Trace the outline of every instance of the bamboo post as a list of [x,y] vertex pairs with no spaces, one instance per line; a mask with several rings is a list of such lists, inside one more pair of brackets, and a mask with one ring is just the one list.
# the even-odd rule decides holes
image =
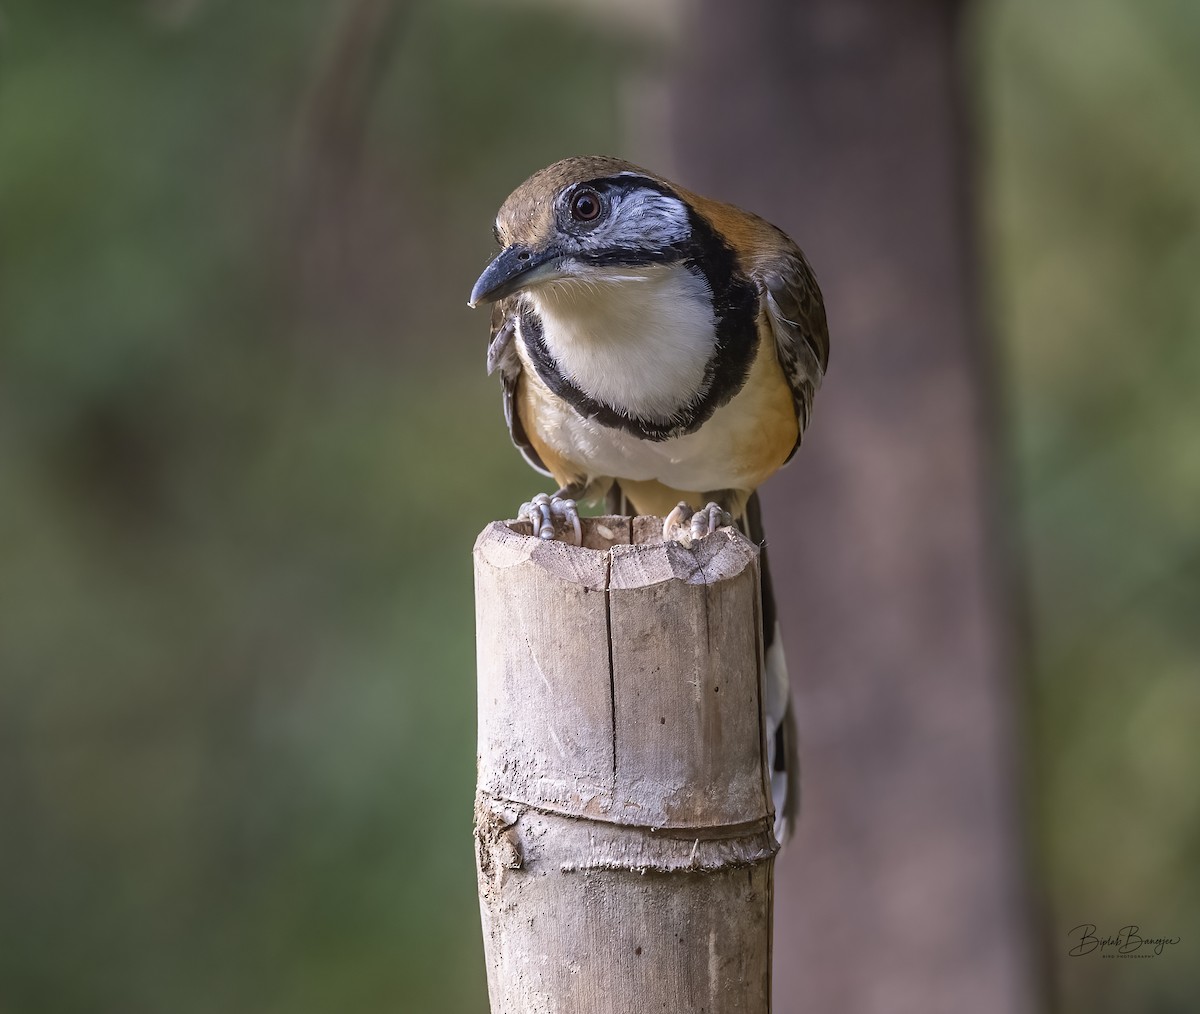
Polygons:
[[774,840],[762,715],[760,598],[757,548],[733,529],[724,529],[688,548],[661,540],[659,519],[585,518],[583,548],[531,538],[528,524],[495,522],[475,543],[479,723],[476,819],[477,872],[492,1014],[624,1014],[645,1011],[765,1014],[769,1011]]

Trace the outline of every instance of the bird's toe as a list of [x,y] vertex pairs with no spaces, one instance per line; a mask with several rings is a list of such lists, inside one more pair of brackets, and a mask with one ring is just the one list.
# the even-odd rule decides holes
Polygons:
[[548,541],[557,538],[559,526],[564,529],[564,534],[569,536],[566,540],[577,546],[582,544],[582,529],[576,501],[556,494],[538,493],[532,500],[522,504],[518,513],[518,520],[526,520],[531,523],[533,536]]
[[698,539],[706,537],[722,527],[732,524],[732,515],[718,504],[714,502],[710,502],[703,508],[692,515],[690,527],[693,539]]

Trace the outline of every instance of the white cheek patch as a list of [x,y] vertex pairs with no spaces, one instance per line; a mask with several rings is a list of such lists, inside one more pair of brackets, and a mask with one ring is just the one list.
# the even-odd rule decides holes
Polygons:
[[640,189],[614,195],[607,222],[581,241],[585,249],[594,250],[613,247],[631,249],[656,249],[686,240],[691,235],[687,207],[677,199],[649,189]]

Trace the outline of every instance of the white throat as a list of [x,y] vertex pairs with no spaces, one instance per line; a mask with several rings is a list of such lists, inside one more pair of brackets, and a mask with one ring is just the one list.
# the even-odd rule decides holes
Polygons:
[[543,285],[528,292],[542,323],[545,343],[564,375],[590,397],[628,414],[656,420],[670,420],[702,391],[706,365],[716,349],[716,325],[709,287],[703,278],[679,264],[601,269]]

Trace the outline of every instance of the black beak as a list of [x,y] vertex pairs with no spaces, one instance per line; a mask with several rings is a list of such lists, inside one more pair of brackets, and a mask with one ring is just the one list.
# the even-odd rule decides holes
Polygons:
[[537,269],[544,267],[557,259],[557,252],[553,250],[537,252],[515,244],[503,250],[485,269],[473,287],[468,303],[473,308],[481,302],[491,302],[502,298],[523,287]]

